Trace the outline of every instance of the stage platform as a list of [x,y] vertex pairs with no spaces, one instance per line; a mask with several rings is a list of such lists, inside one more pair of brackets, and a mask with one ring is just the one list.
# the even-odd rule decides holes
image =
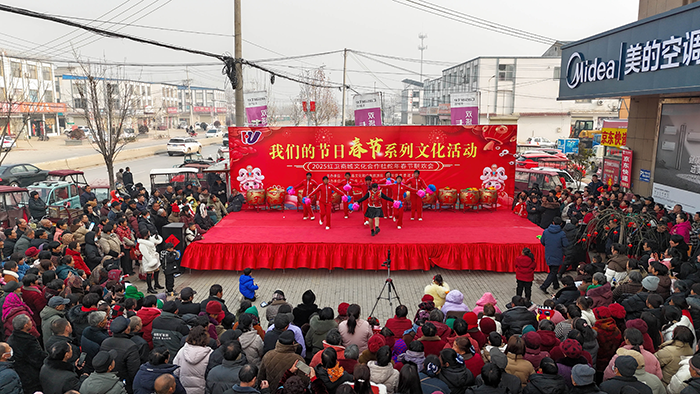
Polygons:
[[538,271],[546,271],[543,247],[536,236],[543,232],[539,227],[507,210],[477,211],[464,213],[459,211],[424,211],[424,221],[410,221],[409,212],[405,212],[403,229],[398,229],[392,219],[380,219],[380,235],[371,236],[369,226],[363,226],[360,213],[352,213],[348,219],[343,218],[342,211],[332,214],[332,228],[328,230],[318,224],[318,214],[315,221],[303,220],[301,212],[289,211],[246,211],[230,214],[204,235],[204,239],[189,245],[183,257],[183,266],[200,270],[242,270],[247,267],[255,269],[339,269],[380,270],[387,257],[387,251],[391,250],[392,270],[427,270],[434,266],[456,270],[483,270],[501,272],[514,272],[514,261],[524,247],[529,247],[536,256]]

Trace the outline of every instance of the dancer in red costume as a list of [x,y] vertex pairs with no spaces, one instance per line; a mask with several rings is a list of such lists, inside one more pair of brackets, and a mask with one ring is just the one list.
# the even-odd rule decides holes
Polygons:
[[346,194],[331,183],[330,185],[328,176],[324,176],[322,179],[322,184],[309,194],[309,198],[317,194],[319,195],[320,216],[319,225],[326,225],[326,230],[330,230],[332,207],[332,193],[333,191],[342,195]]
[[[302,190],[302,196],[309,196],[312,191],[318,186],[318,183],[312,179],[312,175],[309,171],[306,175],[306,179],[296,186],[294,190]],[[302,204],[303,208],[303,220],[310,218],[311,220],[315,219],[311,205]]]
[[[389,206],[387,201],[383,199],[382,203],[382,207],[385,220],[388,216],[388,218],[392,218],[392,214],[393,208]],[[379,181],[380,188],[386,184],[391,184],[394,182],[391,172],[387,171],[385,174],[385,178]],[[385,193],[388,197],[393,198],[392,189],[384,189]],[[387,183],[388,180],[391,183]]]
[[[403,179],[401,175],[397,175],[395,183],[388,185],[381,185],[380,187],[384,190],[389,191],[388,196],[394,196],[398,200],[402,201],[404,198],[403,196],[406,191],[408,191],[413,195],[417,190],[410,187],[403,183]],[[404,207],[398,208],[393,208],[393,206],[389,207],[393,209],[394,219],[397,223],[397,228],[401,229],[403,225],[403,221]]]
[[420,171],[416,169],[413,173],[413,177],[409,179],[405,184],[416,190],[416,192],[411,192],[410,196],[411,204],[411,220],[417,217],[419,221],[422,221],[422,211],[423,205],[422,198],[417,195],[417,190],[424,190],[428,187],[424,180],[420,176]]
[[[345,180],[339,183],[337,187],[344,191],[348,197],[352,196],[351,190],[346,191],[344,188],[347,184],[351,187],[361,187],[363,184],[356,183],[351,180],[351,173],[347,172],[345,174]],[[349,202],[342,202],[344,213],[344,217],[346,220],[349,216],[349,206],[353,203]]]
[[377,183],[372,183],[370,186],[370,190],[360,199],[356,202],[359,204],[366,200],[368,201],[368,207],[365,213],[365,217],[368,218],[371,224],[371,235],[374,236],[380,232],[379,223],[380,218],[384,216],[383,214],[381,205],[382,199],[392,202],[395,201],[380,191]]

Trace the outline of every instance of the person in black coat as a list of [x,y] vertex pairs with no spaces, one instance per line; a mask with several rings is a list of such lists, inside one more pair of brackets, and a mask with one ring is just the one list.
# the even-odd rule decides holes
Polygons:
[[247,359],[241,352],[241,346],[239,342],[235,340],[227,343],[223,350],[223,362],[219,365],[211,369],[207,375],[206,380],[206,392],[210,394],[223,394],[226,390],[241,382],[238,376],[240,371],[247,363]]
[[[177,314],[182,317],[186,314],[190,314],[197,315],[201,312],[201,304],[193,302],[193,298],[196,293],[191,287],[184,287],[180,292],[180,300],[176,301],[178,309]],[[206,310],[206,304],[205,307]]]
[[309,323],[310,317],[315,313],[320,313],[320,309],[315,303],[316,297],[312,290],[307,290],[302,296],[302,304],[298,304],[292,311],[294,317],[293,324],[298,327],[301,327],[305,324]]
[[525,298],[518,296],[514,296],[512,299],[512,303],[513,307],[503,312],[501,322],[503,334],[507,337],[509,337],[514,334],[521,334],[523,326],[532,325],[534,328],[538,326],[537,318],[535,314],[530,311],[527,307],[530,303]]
[[129,167],[126,167],[126,168],[123,174],[123,184],[128,188],[134,185],[133,175]]
[[5,238],[2,251],[4,257],[9,257],[14,251],[14,247],[17,240],[17,234],[15,230],[11,228],[4,230]]
[[555,217],[561,217],[560,203],[555,200],[553,196],[547,196],[543,201],[541,205],[542,211],[541,220],[539,224],[541,228],[545,229],[549,227],[552,223]]
[[155,318],[152,323],[152,328],[153,346],[156,347],[162,346],[168,349],[171,354],[177,354],[181,346],[182,338],[189,334],[190,329],[182,318],[177,315],[178,310],[177,305],[174,301],[166,301],[163,306],[161,315]]
[[[500,368],[494,364],[488,363],[482,367],[480,376],[483,384],[466,389],[466,394],[508,394],[511,392],[505,387],[499,387],[501,380],[502,372]],[[548,393],[542,392],[542,394],[550,394]]]
[[541,217],[543,210],[541,204],[537,195],[531,195],[526,205],[527,213],[528,214],[527,218],[534,224],[539,225],[541,221]]
[[143,211],[138,219],[139,233],[143,236],[146,234],[154,235],[159,234],[155,225],[155,223],[152,219],[149,211]]
[[473,375],[470,370],[465,367],[463,361],[460,363],[457,357],[457,353],[453,349],[450,348],[444,349],[440,352],[440,358],[442,362],[442,368],[439,374],[439,378],[448,385],[451,394],[464,394],[467,387],[474,385],[475,380]]
[[568,389],[562,376],[558,375],[558,367],[554,360],[548,357],[541,359],[539,373],[532,374],[529,378],[527,384],[523,389],[523,394],[565,394]]
[[88,231],[85,236],[85,256],[84,261],[87,266],[92,270],[99,265],[102,261],[102,257],[98,248],[95,241],[96,235],[96,231]]
[[613,368],[616,374],[614,377],[602,383],[600,386],[601,391],[610,394],[622,394],[624,387],[631,387],[635,389],[641,394],[652,394],[651,388],[644,383],[638,380],[634,375],[638,364],[634,357],[628,356],[620,356],[615,360],[615,364]]
[[560,304],[567,306],[575,303],[576,301],[581,295],[580,291],[575,286],[574,278],[570,276],[563,276],[561,282],[564,287],[558,290],[556,294],[554,299],[555,303]]
[[227,187],[226,183],[222,181],[220,177],[217,176],[215,181],[211,184],[210,188],[211,194],[217,196],[218,199],[222,201],[227,201]]
[[210,287],[210,295],[207,299],[203,300],[200,304],[200,312],[206,312],[206,308],[207,304],[211,301],[216,301],[220,303],[225,316],[222,323],[225,328],[228,328],[232,326],[236,319],[235,315],[230,312],[227,307],[224,300],[221,298],[223,295],[223,289],[221,285],[215,284]]
[[562,275],[567,271],[569,267],[577,268],[581,262],[585,262],[585,254],[584,243],[578,242],[578,240],[582,238],[582,230],[585,231],[585,226],[580,227],[572,223],[566,223],[563,229],[569,245],[564,248],[564,257],[565,255],[564,264],[560,267],[559,274],[559,279],[561,280]]
[[117,351],[118,355],[115,361],[115,367],[113,371],[116,373],[120,380],[126,380],[126,386],[128,394],[133,394],[133,386],[136,374],[139,370],[141,364],[137,345],[131,340],[130,336],[129,319],[119,316],[112,321],[110,327],[114,336],[103,341],[100,350],[109,351],[113,349]]
[[42,391],[40,379],[40,371],[47,353],[43,351],[38,339],[29,333],[33,327],[33,323],[31,319],[28,315],[18,315],[12,320],[13,330],[12,335],[8,338],[7,342],[12,348],[14,353],[12,359],[15,369],[21,380],[23,389],[25,394],[33,394],[37,391]]
[[169,364],[171,356],[167,349],[163,347],[155,347],[150,353],[148,362],[140,366],[139,371],[137,372],[133,388],[134,394],[152,394],[154,391],[154,383],[157,378],[164,374],[170,374],[175,377],[176,383],[176,388],[173,394],[186,394],[186,391],[182,385],[178,376],[173,373],[181,366]]
[[105,328],[107,324],[106,312],[100,311],[96,311],[91,313],[87,316],[88,324],[91,325],[83,330],[80,343],[81,347],[81,350],[87,354],[84,368],[82,369],[86,372],[90,372],[94,371],[92,364],[92,360],[99,351],[102,343],[105,339],[109,338],[108,330]]
[[80,376],[76,372],[74,364],[72,348],[68,342],[58,342],[48,348],[48,356],[41,368],[40,375],[40,379],[44,394],[63,394],[71,390],[79,391],[82,382],[88,377],[87,373]]
[[30,194],[30,199],[28,205],[30,216],[37,221],[42,219],[46,215],[46,211],[47,207],[46,203],[42,200],[37,191],[32,191]]
[[228,199],[228,206],[227,211],[228,213],[241,211],[242,206],[245,202],[245,196],[235,189],[233,189]]

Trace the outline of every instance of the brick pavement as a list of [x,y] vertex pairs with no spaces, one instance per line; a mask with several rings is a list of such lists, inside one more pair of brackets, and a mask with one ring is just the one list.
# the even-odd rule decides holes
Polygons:
[[[268,301],[275,289],[282,289],[291,305],[301,304],[301,295],[308,289],[312,289],[317,297],[317,303],[320,307],[329,306],[335,310],[340,302],[358,303],[362,308],[362,316],[366,317],[370,312],[383,285],[387,275],[387,271],[332,270],[334,271],[300,269],[296,270],[259,270],[252,273],[259,286],[257,306],[264,300]],[[433,276],[440,273],[452,289],[459,289],[465,296],[465,302],[471,309],[483,293],[489,291],[493,293],[502,309],[515,293],[516,283],[514,273],[499,273],[484,271],[454,271],[436,268],[427,271],[392,271],[392,277],[402,302],[409,307],[409,316],[413,315],[422,296],[424,287],[429,284]],[[232,271],[194,271],[175,279],[176,291],[188,286],[198,291],[194,301],[200,301],[208,297],[209,286],[216,283],[224,287],[224,297],[230,310],[235,311],[241,298],[238,288],[238,278],[241,273]],[[533,302],[542,303],[546,297],[537,287],[547,275],[543,273],[537,273],[533,285]],[[387,300],[380,300],[375,315],[383,322],[393,315]],[[136,284],[143,290],[146,285],[138,280]],[[399,304],[395,300],[394,307]]]

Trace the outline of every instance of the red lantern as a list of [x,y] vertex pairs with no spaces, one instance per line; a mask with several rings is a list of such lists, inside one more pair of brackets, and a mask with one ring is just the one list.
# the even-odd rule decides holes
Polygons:
[[585,242],[588,240],[584,237],[583,239],[582,237],[582,241]]
[[605,226],[605,230],[610,230],[610,227],[609,226]]
[[629,244],[628,246],[630,249],[633,248],[633,244]]
[[596,232],[595,230],[594,235],[597,236],[598,234],[597,230]]
[[618,233],[618,231],[614,231],[614,234],[617,235]]
[[618,222],[618,219],[616,219],[612,220],[616,223]]
[[650,227],[651,227],[651,223],[647,223],[647,226]]

